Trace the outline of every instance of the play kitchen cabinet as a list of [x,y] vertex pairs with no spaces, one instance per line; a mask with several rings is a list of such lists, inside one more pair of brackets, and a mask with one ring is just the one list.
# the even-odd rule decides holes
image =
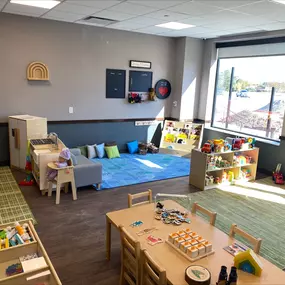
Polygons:
[[25,169],[28,145],[28,139],[38,139],[47,137],[47,119],[45,118],[28,115],[19,115],[17,116],[11,116],[8,118],[9,128],[9,137],[10,159],[10,166],[16,168]]
[[[0,285],[62,285],[62,284],[55,270],[39,237],[31,221],[27,221],[30,235],[33,237],[33,241],[19,245],[13,246],[14,247],[2,248],[0,251]],[[26,256],[31,254],[35,254],[42,259],[40,263],[34,263],[28,267],[24,268],[23,266],[24,272],[9,276],[6,275],[6,269],[10,266],[14,264],[20,263],[20,257]],[[6,226],[14,226],[14,224],[7,224],[5,225],[0,225],[0,229],[8,228]],[[19,223],[22,225],[24,222]]]

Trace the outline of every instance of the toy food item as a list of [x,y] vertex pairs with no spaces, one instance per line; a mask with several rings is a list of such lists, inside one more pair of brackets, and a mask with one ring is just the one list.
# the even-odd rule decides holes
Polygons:
[[187,249],[188,248],[192,246],[190,242],[186,241],[184,243],[183,241],[180,245],[180,249],[184,252],[186,253]]
[[205,246],[205,252],[208,253],[212,251],[212,244],[207,241],[205,241],[201,243]]
[[174,243],[174,239],[178,238],[180,236],[176,233],[173,233],[168,236],[168,241],[172,243]]
[[186,233],[183,237],[187,242],[189,240],[193,238],[189,235],[187,234]]
[[186,233],[182,230],[178,231],[177,233],[180,237],[185,235]]
[[199,252],[199,255],[201,255],[205,254],[206,250],[203,244],[199,244],[198,243],[197,248]]
[[179,248],[181,243],[186,241],[183,239],[185,238],[179,237],[175,239],[174,240],[174,245]]
[[191,258],[196,258],[199,254],[199,249],[198,251],[197,247],[193,246],[189,247],[187,249],[187,255]]
[[205,241],[205,240],[202,236],[198,236],[196,239],[198,243],[201,243]]
[[187,228],[188,229],[184,229],[184,232],[189,235],[191,233],[192,233],[191,229]]
[[193,240],[190,240],[190,242],[193,246],[198,244],[198,243],[195,239],[191,239]]

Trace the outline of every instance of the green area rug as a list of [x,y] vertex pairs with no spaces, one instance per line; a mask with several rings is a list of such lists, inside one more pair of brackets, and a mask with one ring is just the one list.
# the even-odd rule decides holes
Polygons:
[[[228,234],[232,223],[236,224],[241,228],[256,237],[263,238],[260,255],[280,268],[285,268],[285,244],[284,240],[285,236],[285,190],[278,187],[274,188],[260,183],[257,181],[251,185],[242,187],[238,186],[229,186],[222,189],[216,189],[194,193],[190,195],[191,199],[191,203],[197,202],[202,206],[217,213],[216,227],[224,232]],[[246,241],[237,236],[237,240],[239,240],[244,244],[248,245]],[[184,206],[188,206],[182,201],[178,202]],[[257,189],[261,187],[262,189]]]
[[0,224],[4,224],[9,223],[31,219],[36,223],[36,221],[22,193],[17,183],[14,178],[12,173],[9,167],[0,167]]

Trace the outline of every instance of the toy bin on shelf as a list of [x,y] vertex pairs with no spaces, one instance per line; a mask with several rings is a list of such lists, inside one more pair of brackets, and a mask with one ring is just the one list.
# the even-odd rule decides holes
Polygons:
[[[46,285],[62,285],[62,284],[43,246],[31,221],[27,221],[28,225],[29,232],[33,239],[31,242],[18,245],[0,250],[0,285],[39,285],[37,284]],[[6,275],[6,269],[10,266],[14,264],[21,263],[19,258],[25,256],[30,255],[36,253],[39,258],[40,256],[43,261],[36,266],[35,265],[25,268],[24,272],[9,276]],[[5,225],[0,225],[0,229],[4,229],[8,226],[14,226],[14,224],[7,224]],[[24,222],[19,223],[23,224]]]
[[[191,156],[191,167],[189,179],[189,184],[194,186],[202,190],[207,190],[215,188],[221,185],[231,185],[240,182],[255,180],[256,176],[259,151],[258,147],[253,149],[239,150],[215,153],[205,153],[198,149],[193,149]],[[250,161],[244,159],[251,157]],[[236,159],[240,157],[240,161]],[[220,161],[222,165],[218,165]]]

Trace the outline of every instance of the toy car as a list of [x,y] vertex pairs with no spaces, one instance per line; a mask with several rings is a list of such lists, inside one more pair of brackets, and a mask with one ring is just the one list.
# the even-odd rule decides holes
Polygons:
[[243,138],[235,138],[233,141],[232,149],[235,150],[241,149],[243,144],[245,143],[245,139]]

